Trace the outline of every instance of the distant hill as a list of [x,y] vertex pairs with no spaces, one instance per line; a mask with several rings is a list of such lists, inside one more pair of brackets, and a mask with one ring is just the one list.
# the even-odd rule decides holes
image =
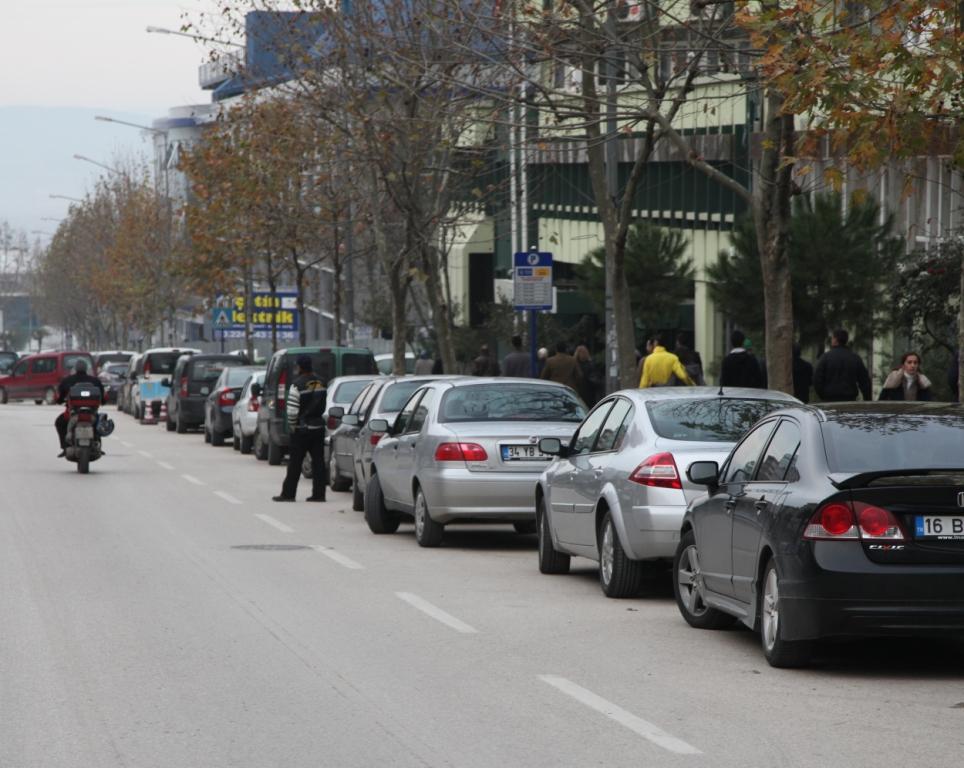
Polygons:
[[113,112],[94,108],[0,107],[0,221],[6,220],[17,230],[54,232],[58,223],[43,218],[63,218],[71,202],[49,198],[50,193],[81,198],[103,171],[90,163],[72,159],[75,152],[110,165],[114,157],[152,156],[151,138],[138,129],[94,120],[95,115],[100,114],[148,126],[158,115]]

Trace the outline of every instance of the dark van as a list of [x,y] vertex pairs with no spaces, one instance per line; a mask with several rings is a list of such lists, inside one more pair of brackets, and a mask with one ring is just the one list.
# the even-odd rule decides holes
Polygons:
[[335,377],[354,375],[378,374],[373,353],[369,349],[348,347],[298,347],[279,350],[272,357],[267,367],[258,416],[258,425],[255,435],[255,448],[257,457],[275,465],[280,464],[289,444],[289,435],[285,412],[287,392],[294,377],[294,366],[296,358],[301,355],[308,355],[312,360],[314,373],[326,384]]
[[183,434],[189,429],[200,428],[204,422],[204,403],[224,368],[247,365],[247,360],[243,357],[231,354],[197,354],[189,356],[185,356],[179,359],[170,379],[165,379],[163,384],[170,389],[167,398],[167,430]]

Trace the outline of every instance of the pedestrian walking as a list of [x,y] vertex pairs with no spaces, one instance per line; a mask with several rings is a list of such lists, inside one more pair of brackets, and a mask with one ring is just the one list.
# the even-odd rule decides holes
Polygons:
[[277,502],[294,501],[305,455],[310,455],[312,460],[312,493],[306,500],[316,502],[325,501],[326,487],[326,464],[324,454],[325,422],[324,414],[327,396],[326,384],[312,371],[312,359],[307,355],[298,355],[295,364],[295,377],[287,394],[286,413],[290,437],[290,448],[287,468],[281,494],[272,498]]
[[921,359],[917,352],[906,352],[902,357],[899,365],[890,372],[883,385],[879,399],[891,401],[930,401],[932,397],[930,380],[920,370]]
[[576,359],[568,353],[568,348],[566,342],[559,342],[556,347],[556,354],[548,359],[539,378],[564,384],[579,392],[582,380],[581,369]]
[[498,361],[490,355],[489,345],[483,344],[480,348],[479,354],[474,360],[471,375],[476,376],[499,376],[501,372]]
[[792,376],[793,380],[794,396],[803,403],[808,403],[810,398],[810,391],[813,381],[813,368],[812,364],[802,358],[801,348],[798,344],[793,344]]
[[699,386],[703,386],[705,383],[703,372],[703,366],[701,358],[698,352],[691,348],[687,343],[688,339],[686,334],[681,332],[677,335],[674,353],[676,355],[694,383]]
[[818,360],[814,373],[814,389],[822,401],[856,401],[859,393],[868,401],[872,399],[871,384],[868,372],[860,356],[848,348],[849,334],[845,329],[838,329],[833,331],[831,338],[831,348],[822,354]]
[[513,335],[511,339],[512,349],[503,359],[502,367],[503,375],[507,377],[529,377],[531,373],[531,362],[528,354],[523,351],[522,346],[523,342],[521,336],[517,335]]
[[654,345],[651,353],[644,358],[642,374],[639,383],[639,388],[679,385],[695,386],[694,382],[677,356],[665,348],[665,343],[662,335],[654,338]]
[[414,375],[430,375],[434,366],[434,362],[431,354],[429,350],[425,349],[420,354],[415,363],[414,370]]
[[578,392],[587,406],[592,407],[599,398],[597,392],[598,382],[593,364],[592,358],[587,345],[580,345],[575,350],[574,357],[579,365],[581,377],[581,383]]
[[759,363],[754,355],[745,348],[744,343],[746,339],[745,334],[739,330],[733,330],[730,337],[731,350],[723,359],[720,372],[720,386],[759,388],[765,388],[765,383]]

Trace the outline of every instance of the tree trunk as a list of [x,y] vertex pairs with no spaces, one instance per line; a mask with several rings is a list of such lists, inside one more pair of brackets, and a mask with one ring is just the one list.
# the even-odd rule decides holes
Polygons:
[[408,278],[401,275],[401,263],[397,261],[392,265],[389,275],[389,289],[391,301],[392,329],[393,373],[397,375],[405,375],[405,353],[407,325],[407,306]]
[[444,371],[455,371],[456,361],[452,338],[449,306],[445,300],[444,289],[441,278],[442,265],[437,250],[430,246],[423,246],[423,263],[426,275],[426,286],[438,347],[437,353],[441,357]]
[[765,127],[754,210],[764,292],[765,348],[769,388],[793,394],[792,365],[793,318],[791,274],[787,247],[791,216],[792,164],[785,159],[791,157],[794,149],[794,116],[783,112],[783,95],[770,91],[766,97]]
[[[957,373],[958,389],[959,394],[958,399],[960,401],[961,384],[964,383],[964,354],[961,353],[964,351],[964,247],[961,250],[961,268],[960,289],[957,350],[958,350],[958,369]],[[962,25],[964,25],[964,19],[962,19]]]

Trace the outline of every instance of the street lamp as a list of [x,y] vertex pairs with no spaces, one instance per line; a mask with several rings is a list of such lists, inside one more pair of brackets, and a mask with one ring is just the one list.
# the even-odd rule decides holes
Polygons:
[[[98,121],[106,122],[133,127],[159,135],[163,136],[163,144],[161,156],[162,159],[157,163],[157,174],[159,177],[163,171],[164,183],[164,192],[165,198],[169,198],[168,163],[168,132],[165,130],[123,120],[100,115],[97,115],[93,118]],[[157,149],[155,144],[155,158],[157,154]]]
[[57,194],[49,194],[49,198],[54,199],[61,199],[83,204],[85,201],[79,198],[69,196]]
[[229,46],[244,48],[243,44],[231,41],[226,41],[194,34],[182,31],[169,29],[155,26],[146,26],[146,32],[151,33],[180,36],[199,41],[208,42]]
[[123,175],[123,172],[117,169],[95,160],[86,156],[74,153],[73,158],[75,159],[91,163],[104,169],[111,173],[118,175]]

